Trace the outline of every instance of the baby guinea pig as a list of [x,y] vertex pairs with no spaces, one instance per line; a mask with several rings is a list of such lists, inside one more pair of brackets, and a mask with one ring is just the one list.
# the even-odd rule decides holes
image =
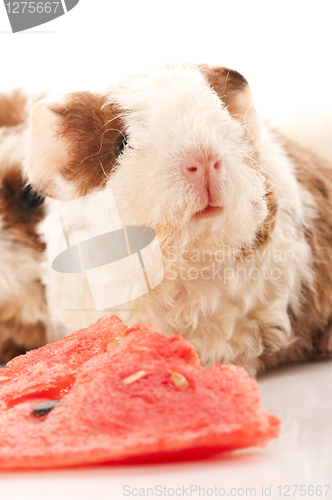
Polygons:
[[[81,92],[66,95],[58,101],[41,101],[34,106],[31,114],[25,168],[31,184],[49,197],[49,210],[60,204],[111,187],[123,226],[133,225],[148,226],[156,230],[163,258],[164,278],[158,286],[127,305],[131,313],[126,322],[147,321],[158,324],[166,335],[181,333],[192,342],[206,367],[218,362],[242,365],[253,375],[281,363],[331,355],[332,267],[332,165],[287,139],[261,121],[254,107],[250,89],[244,77],[232,70],[204,65],[175,65],[156,68],[149,72],[133,76],[112,87],[104,94]],[[89,287],[80,278],[54,272],[48,263],[49,273],[45,277],[48,304],[52,318],[64,320],[68,332],[95,321],[99,315],[91,308]],[[87,305],[83,312],[72,311],[68,306],[73,297],[79,297]],[[84,217],[74,212],[69,223],[73,231],[83,226]],[[105,207],[104,218],[113,216]]]
[[45,245],[35,229],[38,223],[44,217],[44,198],[36,193],[23,177],[22,169],[28,113],[28,109],[32,103],[22,92],[16,91],[9,94],[0,94],[0,251],[1,255],[0,264],[0,363],[6,362],[16,355],[23,353],[27,350],[41,346],[46,342],[46,323],[48,319],[48,312],[44,287],[41,280],[41,273],[40,262],[45,250]]

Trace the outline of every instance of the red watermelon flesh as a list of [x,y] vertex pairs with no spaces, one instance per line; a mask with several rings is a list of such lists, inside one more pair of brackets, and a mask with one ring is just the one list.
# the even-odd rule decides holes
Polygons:
[[[0,369],[0,400],[5,402],[8,407],[21,401],[34,397],[57,399],[70,390],[75,380],[77,371],[88,359],[106,352],[108,342],[118,344],[125,335],[127,328],[117,316],[102,318],[88,328],[80,330],[60,340],[37,349],[15,358],[8,363],[6,369]],[[1,382],[2,377],[8,377],[7,383]]]
[[[102,339],[95,340],[100,346],[92,353],[87,329],[36,351],[34,355],[41,367],[45,358],[45,370],[50,369],[55,385],[57,380],[62,388],[64,378],[59,377],[60,360],[55,359],[58,369],[54,369],[48,354],[58,352],[64,370],[69,363],[68,356],[75,355],[74,342],[84,352],[85,341],[90,354],[80,354],[73,363],[73,371],[67,371],[67,376],[74,374],[76,379],[65,394],[58,389],[60,402],[47,416],[39,417],[33,416],[32,409],[41,399],[37,398],[32,385],[25,384],[31,395],[17,402],[15,385],[21,391],[23,381],[18,376],[25,377],[24,370],[32,363],[25,361],[25,355],[15,362],[8,380],[2,381],[0,389],[0,469],[15,469],[47,468],[144,459],[157,459],[179,455],[196,456],[252,446],[261,446],[278,434],[279,420],[260,409],[257,383],[249,377],[244,369],[230,365],[219,365],[207,370],[202,368],[191,345],[180,336],[170,337],[148,330],[143,324],[126,330],[115,318],[99,320],[90,331],[95,333],[100,326]],[[119,346],[107,352],[105,344],[114,339],[105,334],[106,323],[124,338]],[[36,374],[36,387],[48,384],[43,372],[41,384]],[[5,384],[11,387],[13,399],[9,398]],[[73,341],[69,354],[67,343]]]

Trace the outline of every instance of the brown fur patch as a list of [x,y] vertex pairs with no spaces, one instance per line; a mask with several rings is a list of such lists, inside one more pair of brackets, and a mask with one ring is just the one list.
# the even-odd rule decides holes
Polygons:
[[27,353],[26,349],[19,346],[10,338],[8,338],[2,342],[0,342],[0,363],[5,364],[9,361],[15,357]]
[[223,102],[229,113],[235,120],[243,126],[248,138],[255,143],[259,144],[261,129],[261,122],[254,107],[250,88],[245,78],[239,72],[223,67],[215,67],[206,65],[202,65],[198,67],[207,81],[207,82],[218,95],[221,101]]
[[269,243],[272,236],[273,230],[275,226],[278,212],[278,200],[275,191],[272,186],[267,183],[268,186],[267,191],[265,196],[267,203],[268,214],[263,223],[258,229],[255,236],[255,241],[253,246],[247,247],[241,247],[241,253],[238,258],[240,260],[251,255],[258,250],[264,245]]
[[[45,251],[45,245],[37,235],[36,226],[38,222],[42,220],[44,211],[43,204],[38,202],[36,207],[34,201],[31,205],[31,195],[27,190],[21,176],[20,168],[14,168],[6,170],[6,174],[0,181],[0,211],[2,223],[0,238],[9,239],[12,243],[12,250],[26,248],[32,248],[36,253],[35,259],[38,259],[39,254]],[[38,306],[39,310],[47,309],[44,287],[40,280],[23,285],[28,289],[22,289],[22,297],[3,298],[0,302],[0,362],[7,362],[13,357],[23,353],[30,349],[39,347],[46,343],[46,326],[41,320],[31,324],[22,318],[21,309],[23,305],[22,301],[27,293],[34,295],[39,302]],[[22,268],[18,270],[23,276],[27,269]]]
[[70,95],[68,101],[64,106],[51,108],[54,112],[62,118],[60,133],[65,139],[68,144],[69,162],[62,171],[63,177],[69,181],[74,181],[80,196],[86,195],[95,188],[104,184],[110,173],[116,167],[116,157],[115,148],[118,140],[124,132],[124,124],[119,111],[115,106],[108,105],[103,108],[105,101],[105,96],[83,92],[79,92]]
[[289,307],[289,312],[295,341],[287,348],[279,353],[271,353],[261,357],[266,366],[273,366],[280,362],[297,361],[313,358],[322,358],[331,356],[329,341],[329,335],[331,335],[332,315],[332,164],[327,161],[304,149],[294,142],[280,138],[287,152],[296,164],[296,174],[299,182],[314,198],[317,205],[317,216],[305,230],[305,236],[312,250],[313,260],[314,282],[312,286],[304,284],[302,288],[302,307],[300,313],[296,313]]
[[[18,93],[17,114],[9,113],[9,107],[3,108],[4,98],[0,99],[0,120],[6,118],[6,127],[1,136],[5,143],[9,139],[10,147],[6,144],[1,152],[0,177],[0,217],[1,223],[0,242],[6,244],[8,255],[2,256],[9,267],[6,271],[11,274],[13,282],[18,279],[19,290],[0,289],[0,362],[6,362],[13,357],[30,349],[38,347],[46,343],[46,326],[40,318],[46,318],[47,310],[44,287],[36,270],[32,272],[29,266],[30,258],[32,267],[39,269],[33,259],[38,261],[40,254],[45,251],[45,245],[37,234],[37,225],[44,217],[43,199],[38,197],[31,188],[27,187],[22,176],[22,168],[18,159],[20,154],[13,154],[19,146],[24,131],[22,125],[14,126],[25,118],[18,112],[24,108]],[[35,305],[36,313],[40,315],[34,319],[34,312],[27,308],[27,299]],[[29,257],[21,263],[19,255],[29,250]],[[15,92],[10,97],[15,99]],[[16,251],[18,258],[16,262]],[[12,108],[15,109],[14,102]]]
[[214,67],[206,65],[200,65],[199,68],[211,86],[213,88],[220,98],[229,109],[231,115],[232,115],[233,101],[234,96],[240,91],[244,90],[248,85],[248,83],[242,75],[236,71],[223,67]]
[[6,126],[11,127],[15,126],[25,121],[27,114],[26,109],[27,99],[25,94],[20,90],[15,90],[8,94],[0,94],[0,127]]
[[44,218],[44,206],[42,200],[32,200],[29,191],[26,187],[21,175],[21,171],[19,166],[13,167],[8,170],[0,181],[0,211],[2,222],[3,230],[8,231],[17,238],[20,243],[33,248],[39,252],[43,252],[46,247],[38,235],[36,226]]
[[16,356],[23,354],[28,350],[34,349],[46,344],[46,339],[45,326],[41,321],[31,324],[21,323],[17,317],[5,322],[0,321],[1,334],[0,337],[0,363],[6,363]]
[[256,235],[256,242],[255,249],[269,242],[275,225],[278,212],[278,203],[277,196],[274,189],[270,186],[267,190],[265,197],[267,202],[268,214],[264,222],[257,232]]

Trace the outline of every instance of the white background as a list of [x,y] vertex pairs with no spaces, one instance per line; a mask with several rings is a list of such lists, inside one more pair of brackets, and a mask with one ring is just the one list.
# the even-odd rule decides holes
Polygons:
[[67,14],[49,23],[23,33],[11,34],[4,4],[0,3],[0,92],[18,86],[33,90],[56,88],[75,90],[89,88],[103,90],[113,81],[128,73],[162,62],[194,62],[226,65],[241,72],[251,84],[257,108],[264,117],[277,116],[299,107],[332,107],[331,82],[332,78],[332,0],[294,0],[190,0],[80,0],[79,4]]

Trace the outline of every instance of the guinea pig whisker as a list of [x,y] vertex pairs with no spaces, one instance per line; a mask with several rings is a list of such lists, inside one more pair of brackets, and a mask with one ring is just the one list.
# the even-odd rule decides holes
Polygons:
[[102,161],[98,158],[99,163],[102,171],[105,177],[107,178],[107,175],[104,168],[102,164]]

